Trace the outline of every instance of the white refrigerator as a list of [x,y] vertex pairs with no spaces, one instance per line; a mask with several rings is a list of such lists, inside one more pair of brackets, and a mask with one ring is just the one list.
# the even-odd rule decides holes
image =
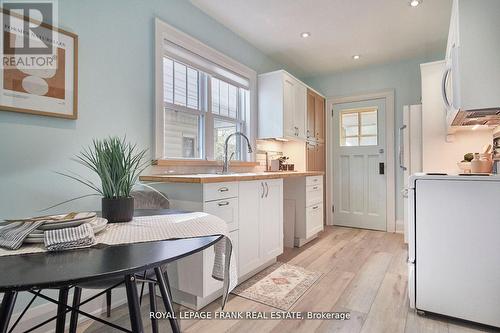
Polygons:
[[404,221],[403,226],[405,243],[407,243],[408,225],[408,221],[407,217],[408,213],[408,196],[407,196],[409,176],[422,171],[422,105],[406,105],[403,109],[403,123],[399,130],[399,145],[398,143],[399,150],[398,157],[399,167],[403,172],[403,189],[400,194],[403,198]]
[[408,276],[408,287],[411,307],[421,311],[440,314],[493,326],[500,328],[500,176],[441,176],[417,175],[410,177],[408,196],[409,209],[408,240],[409,249]]

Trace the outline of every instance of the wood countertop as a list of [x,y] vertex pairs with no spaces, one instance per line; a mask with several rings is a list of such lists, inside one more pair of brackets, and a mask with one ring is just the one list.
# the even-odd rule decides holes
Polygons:
[[268,179],[276,179],[294,177],[316,176],[320,176],[324,175],[324,172],[318,171],[307,171],[305,172],[295,171],[283,172],[268,172],[244,173],[216,174],[160,174],[139,176],[141,181],[150,182],[162,182],[169,183],[167,182],[182,183],[214,183],[225,182],[244,181]]

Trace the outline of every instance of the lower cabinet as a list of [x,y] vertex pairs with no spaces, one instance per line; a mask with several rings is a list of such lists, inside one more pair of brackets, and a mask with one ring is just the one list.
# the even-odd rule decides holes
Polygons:
[[[248,275],[274,259],[283,252],[283,179],[222,183],[198,184],[170,184],[159,189],[169,197],[172,208],[193,211],[203,211],[221,218],[227,223],[238,269],[238,277]],[[173,291],[174,301],[193,309],[198,310],[219,297],[222,289],[222,282],[212,278],[212,272],[215,255],[213,246],[205,250],[169,264],[168,269],[170,281]]]
[[303,178],[291,178],[286,180],[284,184],[285,194],[286,192],[285,200],[289,201],[293,216],[295,222],[293,227],[294,239],[294,245],[300,247],[315,237],[318,233],[324,229],[324,221],[323,176],[310,176]]
[[283,179],[276,180],[250,181],[240,182],[240,194],[239,199],[240,203],[239,220],[240,243],[239,260],[239,275],[242,276],[254,270],[283,253]]

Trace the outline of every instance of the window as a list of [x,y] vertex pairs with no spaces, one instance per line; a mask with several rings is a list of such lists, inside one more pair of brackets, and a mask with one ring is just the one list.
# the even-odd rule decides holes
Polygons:
[[[253,130],[256,122],[254,107],[252,100],[255,96],[256,73],[170,27],[161,21],[157,21],[157,69],[157,91],[161,97],[157,102],[156,157],[160,159],[196,159],[221,160],[224,156],[224,144],[227,137],[237,131],[243,132],[252,140],[254,139]],[[248,160],[252,157],[242,147],[243,141],[237,136],[228,141],[228,151],[234,160]]]
[[377,120],[378,109],[374,108],[365,109],[347,110],[341,112],[340,135],[340,146],[374,146],[378,145]]

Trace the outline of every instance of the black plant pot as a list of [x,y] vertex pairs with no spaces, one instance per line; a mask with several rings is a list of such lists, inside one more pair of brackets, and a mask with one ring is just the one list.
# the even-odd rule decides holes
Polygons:
[[109,223],[126,222],[133,220],[134,208],[134,197],[124,197],[122,198],[102,198],[102,217],[107,219]]

